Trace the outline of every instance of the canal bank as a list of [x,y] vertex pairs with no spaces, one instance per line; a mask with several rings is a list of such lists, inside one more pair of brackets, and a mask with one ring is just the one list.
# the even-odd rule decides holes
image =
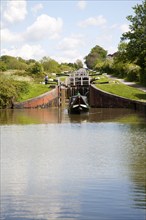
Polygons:
[[[126,98],[113,94],[106,92],[96,87],[96,86],[92,84],[89,86],[89,90],[88,97],[90,106],[94,108],[129,108],[140,111],[146,113],[146,102],[142,101],[133,100]],[[65,106],[66,101],[68,97],[66,96],[71,93],[69,92],[71,88],[70,87],[66,88],[66,87],[59,85],[61,86],[56,86],[55,88],[48,92],[44,94],[39,96],[20,103],[13,103],[13,108],[15,109],[30,108],[45,108],[52,107]]]
[[12,108],[16,109],[31,108],[46,108],[56,106],[57,108],[58,104],[58,87],[55,88],[48,92],[37,97],[27,100],[23,102],[14,102]]
[[130,108],[136,110],[141,111],[145,113],[146,113],[146,102],[139,101],[135,100],[133,100],[109,93],[102,90],[98,88],[94,85],[91,85],[90,87],[90,91],[89,95],[90,105],[91,107],[102,108]]

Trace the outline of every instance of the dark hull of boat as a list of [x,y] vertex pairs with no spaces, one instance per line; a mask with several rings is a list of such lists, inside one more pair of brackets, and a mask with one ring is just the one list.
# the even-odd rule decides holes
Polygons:
[[71,108],[69,109],[69,113],[74,114],[80,114],[88,112],[90,110],[88,108],[84,109],[86,108],[76,107],[78,108]]
[[87,97],[83,96],[74,96],[70,98],[69,107],[68,112],[72,114],[79,114],[84,113],[89,111],[89,106],[87,101]]

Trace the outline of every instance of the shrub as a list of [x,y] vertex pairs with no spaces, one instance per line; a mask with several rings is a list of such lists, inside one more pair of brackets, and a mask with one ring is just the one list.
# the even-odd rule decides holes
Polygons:
[[114,63],[112,67],[113,69],[114,75],[120,77],[125,78],[126,76],[126,64],[125,64],[121,62],[117,63]]
[[0,104],[0,108],[11,108],[12,106],[13,101],[14,101],[23,94],[28,92],[29,90],[29,84],[26,82],[21,81],[17,81],[13,79],[11,78],[13,77],[0,76]]
[[7,69],[6,64],[2,61],[0,61],[0,71],[6,71]]
[[105,72],[111,74],[113,71],[112,64],[112,60],[106,60],[103,64],[103,66],[101,68],[101,72]]
[[146,68],[142,71],[141,69],[140,76],[140,83],[145,86],[146,86]]
[[27,70],[27,72],[34,75],[38,75],[43,73],[43,69],[42,65],[38,62],[31,64],[30,65]]
[[140,67],[134,64],[129,64],[128,68],[127,69],[127,74],[126,79],[129,81],[133,81],[138,82],[140,79]]
[[4,78],[6,77],[1,76],[0,79],[0,88],[1,86],[0,93],[0,108],[4,108],[11,107],[13,98],[14,97],[17,95],[16,92],[15,88],[11,82],[11,80],[9,79]]

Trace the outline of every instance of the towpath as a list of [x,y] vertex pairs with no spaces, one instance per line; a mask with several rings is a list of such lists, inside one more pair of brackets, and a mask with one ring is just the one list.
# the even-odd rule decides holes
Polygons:
[[121,82],[126,85],[133,87],[134,87],[143,91],[146,92],[146,87],[139,85],[134,82],[128,82],[123,79],[115,77],[111,75],[107,74],[107,78],[108,77],[112,79],[117,80]]

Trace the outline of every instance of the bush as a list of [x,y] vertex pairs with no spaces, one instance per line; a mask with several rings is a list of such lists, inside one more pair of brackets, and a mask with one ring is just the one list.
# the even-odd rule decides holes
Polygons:
[[11,78],[12,77],[0,76],[0,108],[11,108],[14,101],[18,99],[18,97],[21,97],[21,95],[28,92],[29,90],[29,84],[26,82],[21,81],[17,81]]
[[141,69],[140,76],[140,83],[145,86],[146,86],[146,68],[142,71]]
[[104,61],[98,61],[95,66],[94,69],[97,71],[101,71],[103,66],[104,66]]
[[7,69],[6,64],[2,61],[0,61],[0,71],[6,71]]
[[140,67],[134,64],[129,64],[129,65],[127,69],[127,74],[126,79],[129,81],[133,81],[137,82],[140,81]]
[[13,86],[15,87],[17,93],[17,97],[21,96],[21,94],[28,93],[29,91],[29,84],[27,82],[23,81],[18,81],[14,80],[13,82]]
[[0,77],[0,88],[1,86],[0,93],[0,108],[10,108],[12,105],[13,97],[16,97],[17,95],[15,88],[9,79],[5,80],[7,79],[4,79],[4,77]]
[[30,65],[27,70],[27,71],[29,74],[38,75],[43,73],[43,69],[42,65],[38,62],[31,64]]
[[112,67],[113,69],[113,75],[114,75],[118,77],[123,77],[124,73],[123,72],[123,64],[121,63],[114,63]]
[[112,64],[112,60],[106,60],[103,64],[103,66],[101,68],[101,72],[105,72],[111,74],[113,71]]
[[17,70],[12,74],[19,76],[24,76],[24,77],[28,76],[28,73],[24,70]]

